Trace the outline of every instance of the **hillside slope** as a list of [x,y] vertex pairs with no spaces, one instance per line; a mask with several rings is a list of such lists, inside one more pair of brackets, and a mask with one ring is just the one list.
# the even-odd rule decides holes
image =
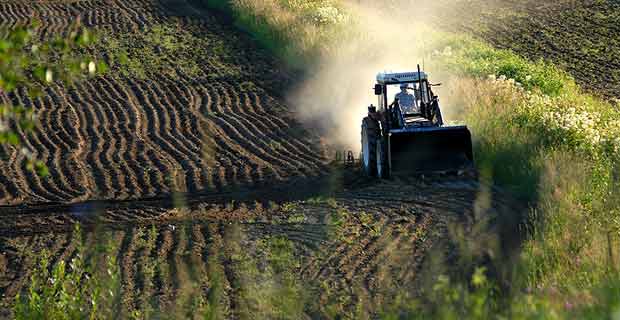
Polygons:
[[551,61],[570,73],[582,87],[596,94],[611,98],[620,98],[620,12],[620,5],[617,1],[603,0],[572,1],[568,0],[546,1],[489,0],[485,1],[475,0],[473,1],[434,1],[428,5],[427,14],[433,17],[432,22],[445,28],[467,32],[478,36],[499,48],[512,50],[521,55],[534,60],[542,58]]
[[38,34],[45,39],[66,31],[77,20],[103,35],[97,53],[112,66],[108,74],[70,87],[55,85],[46,89],[43,97],[31,99],[22,92],[0,96],[0,101],[33,107],[38,112],[40,125],[34,134],[22,134],[26,146],[50,168],[49,177],[41,178],[23,166],[24,155],[19,149],[3,146],[0,150],[0,205],[70,203],[92,200],[122,200],[164,196],[174,192],[205,193],[266,182],[284,181],[291,177],[317,176],[324,170],[324,158],[320,146],[295,120],[279,94],[290,78],[273,59],[244,35],[224,25],[208,13],[197,15],[186,2],[118,1],[88,0],[64,3],[9,1],[0,2],[0,26],[8,27],[39,20]]

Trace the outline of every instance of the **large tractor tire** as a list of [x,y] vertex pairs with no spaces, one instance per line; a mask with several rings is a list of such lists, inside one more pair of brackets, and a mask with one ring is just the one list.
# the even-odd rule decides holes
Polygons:
[[375,150],[376,155],[377,167],[376,171],[377,173],[377,177],[381,179],[385,179],[389,178],[388,158],[387,153],[387,147],[385,144],[383,139],[379,139],[376,144],[376,152]]
[[379,127],[377,122],[369,117],[365,117],[362,122],[361,140],[362,144],[362,166],[365,173],[369,176],[373,177],[377,175],[377,166],[376,151],[377,145],[379,138]]

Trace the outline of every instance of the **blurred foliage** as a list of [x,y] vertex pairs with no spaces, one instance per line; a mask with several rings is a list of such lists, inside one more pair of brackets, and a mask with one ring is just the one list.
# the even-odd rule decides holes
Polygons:
[[[0,93],[4,98],[0,103],[0,144],[8,144],[14,146],[19,146],[27,133],[33,131],[36,126],[36,111],[29,107],[7,103],[6,100],[11,93],[19,89],[25,89],[30,96],[40,96],[44,87],[56,82],[69,83],[78,79],[104,72],[106,68],[105,64],[79,54],[79,50],[95,42],[95,37],[86,29],[75,26],[64,36],[59,36],[51,40],[43,41],[36,39],[35,26],[30,28],[20,27],[0,31]],[[26,148],[21,148],[22,152],[28,159],[27,168],[36,169],[39,174],[43,176],[47,175],[48,171],[44,163],[36,159],[36,155]]]
[[[120,275],[120,268],[115,255],[115,246],[112,239],[102,242],[94,249],[94,253],[87,251],[83,241],[79,240],[75,256],[68,263],[63,261],[53,264],[51,258],[47,252],[42,252],[38,257],[38,268],[31,275],[28,290],[23,295],[18,295],[13,310],[15,319],[20,320],[47,319],[99,319],[114,314],[120,305],[120,292],[121,288]],[[76,238],[81,239],[81,228],[77,224],[73,232]],[[87,254],[92,254],[93,260],[86,259]]]

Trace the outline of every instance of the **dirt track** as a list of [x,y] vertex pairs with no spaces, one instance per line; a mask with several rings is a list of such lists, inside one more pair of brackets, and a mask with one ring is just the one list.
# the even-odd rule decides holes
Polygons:
[[[125,313],[153,300],[163,309],[177,299],[176,295],[192,283],[198,283],[197,294],[204,295],[213,284],[202,275],[212,262],[223,268],[226,316],[237,317],[237,274],[228,237],[231,222],[242,223],[245,242],[273,234],[285,235],[299,245],[303,262],[298,271],[305,282],[330,282],[332,292],[345,292],[357,297],[366,296],[380,300],[380,288],[394,284],[413,287],[427,252],[439,237],[446,237],[449,220],[471,221],[480,209],[480,195],[496,195],[483,190],[474,179],[421,182],[406,179],[379,184],[361,180],[339,181],[327,164],[326,153],[317,136],[300,125],[279,95],[291,77],[247,37],[214,17],[183,2],[115,1],[38,2],[29,5],[19,1],[0,2],[0,26],[10,26],[27,22],[33,17],[40,19],[39,35],[44,38],[65,30],[78,15],[84,25],[118,34],[142,32],[150,27],[171,20],[207,39],[234,43],[235,54],[228,62],[240,70],[238,77],[229,77],[219,64],[203,63],[198,76],[179,75],[179,81],[153,76],[140,80],[120,75],[117,69],[109,75],[80,83],[73,88],[55,85],[46,90],[42,97],[31,101],[23,92],[1,96],[2,101],[33,106],[39,113],[40,128],[32,135],[23,135],[26,145],[49,166],[50,176],[41,179],[23,166],[24,156],[16,149],[2,146],[0,166],[0,292],[4,309],[10,305],[14,295],[25,286],[36,260],[33,254],[48,249],[54,262],[74,258],[78,242],[71,230],[76,222],[84,223],[87,243],[96,243],[99,233],[90,232],[96,225],[119,244],[117,255],[121,268]],[[345,242],[327,238],[327,217],[335,208],[298,201],[325,194],[333,196],[339,207],[352,212],[355,220],[362,213],[372,214],[373,236],[368,225],[345,234]],[[280,223],[295,213],[303,214],[304,222]],[[293,213],[278,206],[290,202],[297,203]],[[502,211],[509,205],[499,202],[490,207]],[[206,44],[205,56],[218,55]],[[147,267],[154,264],[164,267],[155,272]],[[152,224],[156,229],[155,236],[147,234]],[[322,292],[319,301],[333,299]],[[180,202],[189,209],[172,209]]]

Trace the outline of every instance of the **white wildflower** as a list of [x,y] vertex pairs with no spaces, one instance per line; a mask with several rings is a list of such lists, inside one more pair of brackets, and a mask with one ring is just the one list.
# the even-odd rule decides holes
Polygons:
[[48,69],[47,68],[45,75],[45,81],[49,83],[53,81],[53,74],[52,70]]
[[94,62],[95,61],[90,61],[90,63],[88,65],[88,71],[90,74],[94,74],[96,70],[96,66]]
[[316,8],[313,17],[314,22],[318,24],[335,24],[343,22],[346,20],[346,16],[342,13],[336,7],[327,5],[329,6],[324,6]]

